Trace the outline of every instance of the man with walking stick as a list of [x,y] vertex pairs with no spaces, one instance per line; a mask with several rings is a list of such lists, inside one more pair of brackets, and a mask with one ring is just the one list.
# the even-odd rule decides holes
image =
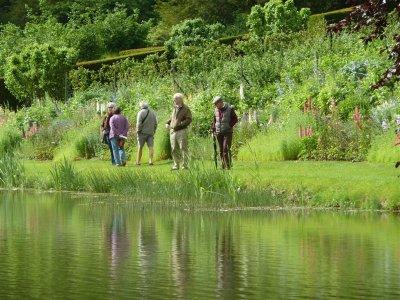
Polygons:
[[[236,124],[238,122],[238,118],[233,107],[229,104],[224,102],[223,98],[221,96],[217,96],[213,98],[213,103],[215,107],[214,113],[214,117],[212,127],[213,137],[215,146],[215,139],[217,140],[219,147],[219,151],[223,169],[230,169],[232,166],[231,148],[233,135],[233,128]],[[216,146],[214,148],[216,151]]]

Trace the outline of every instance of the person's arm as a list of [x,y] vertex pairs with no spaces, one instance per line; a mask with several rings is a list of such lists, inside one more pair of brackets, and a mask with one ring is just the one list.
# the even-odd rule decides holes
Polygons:
[[116,129],[114,120],[115,120],[114,116],[112,117],[111,117],[109,122],[110,128],[112,131],[116,131],[114,130]]
[[234,109],[232,109],[231,114],[230,126],[233,127],[238,123],[238,118],[236,113]]
[[138,112],[137,117],[136,132],[139,133],[141,132],[143,128],[142,117],[142,111],[144,110],[142,110]]
[[216,128],[216,118],[214,114],[213,120],[211,126],[211,131],[214,135]]
[[191,124],[192,120],[192,115],[190,109],[187,109],[187,112],[185,117],[182,121],[180,125],[181,128],[185,128],[189,126]]
[[157,130],[158,126],[158,119],[156,114],[154,112],[155,122],[155,132]]
[[122,134],[123,135],[126,137],[128,136],[129,127],[129,123],[127,118],[125,118],[124,127],[122,131],[121,130]]

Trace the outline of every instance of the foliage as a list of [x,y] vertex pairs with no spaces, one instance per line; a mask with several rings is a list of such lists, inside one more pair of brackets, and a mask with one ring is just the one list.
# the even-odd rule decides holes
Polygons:
[[[359,31],[367,27],[371,29],[363,39],[366,44],[376,39],[381,37],[385,34],[385,30],[388,24],[389,18],[391,11],[397,14],[397,23],[400,16],[400,4],[395,0],[375,1],[377,0],[368,0],[358,7],[343,20],[335,24],[332,24],[329,29],[331,33],[337,33],[342,31],[347,28],[354,31]],[[397,34],[394,36],[395,44],[389,52],[389,57],[395,61],[393,65],[388,69],[384,73],[378,81],[372,85],[373,90],[389,85],[400,77],[400,35]]]
[[22,141],[22,134],[18,129],[13,123],[10,123],[2,127],[0,133],[0,156],[8,157],[9,155],[14,154],[14,153],[19,147]]
[[3,154],[0,160],[0,186],[5,188],[20,187],[24,182],[25,178],[24,173],[24,169],[20,161],[18,161],[12,153]]
[[326,160],[334,160],[338,161],[342,160],[353,161],[364,161],[366,158],[373,134],[373,130],[368,123],[364,123],[362,128],[358,128],[354,122],[343,122],[339,119],[322,117],[324,118],[317,118],[316,121],[312,136],[304,138],[301,141],[302,145],[301,158],[305,159]]
[[67,159],[65,157],[62,161],[55,164],[50,172],[51,174],[52,182],[55,189],[60,190],[69,191],[73,191],[78,190],[82,188],[83,180],[79,173],[75,169],[71,162]]
[[146,22],[140,24],[136,13],[129,15],[125,9],[116,9],[115,11],[104,14],[99,14],[92,18],[84,18],[84,16],[77,16],[66,24],[66,30],[68,34],[67,39],[67,43],[72,47],[78,51],[78,55],[80,59],[93,59],[109,52],[116,52],[123,49],[139,48],[145,45],[145,41],[150,23]]
[[259,38],[263,38],[271,34],[286,33],[295,32],[304,28],[310,15],[310,10],[305,8],[298,11],[294,4],[293,0],[289,0],[285,1],[281,0],[272,0],[267,2],[264,7],[257,5],[253,7],[248,19],[248,26],[251,34]]
[[165,44],[168,52],[173,53],[178,52],[185,46],[201,46],[206,43],[210,42],[220,37],[223,26],[219,22],[211,25],[206,24],[204,20],[198,18],[194,19],[186,20],[179,24],[174,26],[171,30],[171,37]]
[[380,135],[376,135],[372,141],[371,148],[369,149],[367,158],[368,162],[379,163],[394,163],[400,160],[400,150],[399,146],[394,145],[396,137],[394,130],[390,130]]
[[9,90],[20,100],[28,102],[34,99],[43,99],[47,92],[51,98],[59,100],[63,99],[65,80],[60,80],[60,78],[66,78],[67,74],[72,67],[75,60],[75,52],[69,48],[57,48],[47,44],[33,44],[23,50],[21,53],[12,55],[7,61],[5,72],[5,82]]
[[87,123],[85,123],[82,125],[76,124],[64,135],[62,141],[54,152],[54,161],[61,161],[65,159],[71,160],[84,159],[89,159],[95,157],[99,157],[102,147],[99,132],[98,130],[100,121],[96,118]]
[[47,125],[39,126],[38,132],[31,137],[27,139],[23,142],[21,154],[24,158],[39,160],[52,160],[57,149],[71,126],[71,122],[61,121],[56,121]]

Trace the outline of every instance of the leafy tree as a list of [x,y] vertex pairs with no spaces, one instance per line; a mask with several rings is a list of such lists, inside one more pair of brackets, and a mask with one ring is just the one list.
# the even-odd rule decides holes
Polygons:
[[169,53],[173,53],[177,52],[185,46],[200,46],[206,43],[214,40],[220,36],[224,26],[218,23],[210,25],[206,24],[204,20],[198,18],[184,21],[181,23],[173,27],[171,31],[171,37],[165,44]]
[[5,71],[5,82],[7,87],[15,97],[22,102],[29,103],[32,99],[40,99],[44,97],[46,93],[54,99],[60,100],[64,94],[64,79],[68,72],[73,68],[76,58],[74,49],[63,47],[55,47],[48,44],[33,44],[23,49],[19,54],[11,55],[7,60]]
[[248,26],[251,34],[259,38],[263,38],[267,35],[282,33],[287,33],[299,31],[306,25],[310,15],[310,10],[306,8],[299,10],[295,6],[293,0],[288,0],[285,2],[282,0],[271,0],[262,7],[258,5],[253,7],[248,19]]
[[117,9],[123,8],[126,9],[128,17],[138,15],[140,20],[148,20],[157,17],[154,8],[156,0],[138,0],[134,1],[128,0],[121,0],[117,1],[111,0],[74,0],[70,1],[56,0],[39,0],[41,11],[56,18],[63,23],[67,23],[70,19],[80,15],[89,14],[93,17],[111,12]]

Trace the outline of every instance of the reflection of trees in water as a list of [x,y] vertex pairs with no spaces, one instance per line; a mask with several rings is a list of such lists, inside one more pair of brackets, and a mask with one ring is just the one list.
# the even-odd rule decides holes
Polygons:
[[150,288],[151,282],[151,271],[156,270],[157,266],[157,258],[158,244],[155,218],[153,216],[149,217],[142,215],[140,219],[138,234],[138,261],[140,277],[141,280],[140,285],[140,290],[143,292]]
[[175,284],[178,298],[186,298],[188,284],[190,277],[190,271],[189,238],[188,229],[183,222],[181,217],[176,217],[174,221],[174,227],[172,236],[171,255],[172,274]]

